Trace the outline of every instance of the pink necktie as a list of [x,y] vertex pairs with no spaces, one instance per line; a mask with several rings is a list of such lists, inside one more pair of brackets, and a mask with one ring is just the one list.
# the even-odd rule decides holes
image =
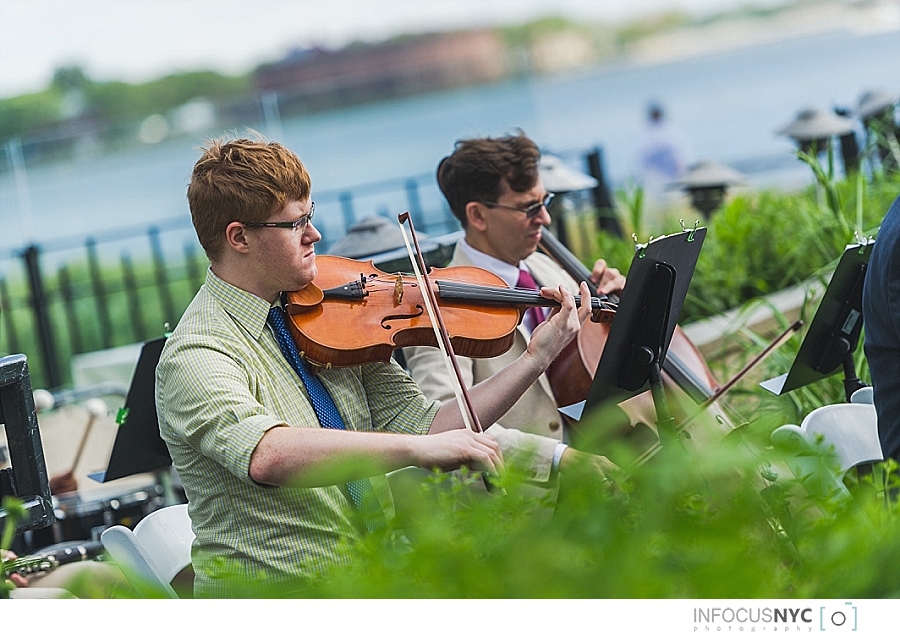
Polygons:
[[[533,290],[537,291],[538,287],[532,275],[526,269],[520,269],[519,276],[517,283],[517,288]],[[544,319],[544,315],[543,310],[539,307],[532,307],[526,311],[530,318],[530,330],[533,331]]]

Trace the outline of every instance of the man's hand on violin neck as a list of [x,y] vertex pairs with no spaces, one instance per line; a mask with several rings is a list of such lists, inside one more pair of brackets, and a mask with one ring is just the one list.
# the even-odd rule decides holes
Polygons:
[[415,437],[416,445],[416,460],[417,466],[428,469],[436,468],[447,471],[466,466],[475,471],[487,472],[495,476],[504,468],[499,445],[495,439],[485,434],[480,434],[464,429],[459,429],[430,435]]
[[[541,294],[545,297],[550,298],[560,303],[561,307],[553,309],[549,318],[538,326],[534,331],[526,352],[538,359],[543,367],[542,372],[553,361],[572,339],[576,336],[582,325],[591,315],[591,308],[590,301],[582,301],[580,307],[576,308],[573,295],[560,285],[557,289],[541,288]],[[582,282],[580,292],[582,298],[590,298],[590,293],[586,284]]]

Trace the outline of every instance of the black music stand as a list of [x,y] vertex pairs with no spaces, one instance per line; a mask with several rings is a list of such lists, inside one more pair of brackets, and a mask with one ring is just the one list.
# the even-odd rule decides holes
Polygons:
[[[5,428],[8,445],[11,468],[0,471],[0,500],[7,496],[18,498],[23,503],[26,514],[25,519],[17,524],[15,533],[47,527],[55,522],[52,501],[28,366],[25,355],[17,354],[0,359],[0,422]],[[0,507],[0,534],[5,529],[6,512]]]
[[107,482],[128,476],[155,471],[170,466],[172,462],[167,446],[160,436],[155,399],[155,372],[165,341],[165,336],[144,342],[123,410],[124,418],[120,421],[107,469],[89,476],[99,482]]
[[815,382],[833,374],[843,367],[845,392],[848,402],[853,393],[866,385],[856,375],[854,357],[863,325],[862,314],[862,293],[866,272],[874,241],[870,240],[859,244],[851,244],[846,247],[789,372],[761,383],[761,387],[777,395],[783,394]]
[[677,436],[673,419],[670,415],[660,376],[660,372],[685,299],[706,233],[706,228],[696,228],[659,238],[637,249],[628,273],[628,278],[586,401],[559,410],[578,421],[585,411],[608,409],[650,387],[657,415],[657,427],[662,444],[673,441]]

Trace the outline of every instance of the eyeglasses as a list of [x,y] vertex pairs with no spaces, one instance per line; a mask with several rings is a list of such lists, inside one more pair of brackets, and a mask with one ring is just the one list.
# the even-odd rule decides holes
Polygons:
[[490,208],[502,208],[521,212],[525,214],[528,219],[532,219],[538,215],[542,209],[549,207],[555,196],[555,193],[547,193],[540,202],[535,203],[525,208],[515,207],[494,202],[478,201],[482,204]]
[[244,226],[251,228],[268,228],[268,227],[292,229],[296,233],[300,233],[304,232],[314,216],[315,208],[315,203],[313,200],[309,213],[300,217],[294,221],[272,222],[243,222]]

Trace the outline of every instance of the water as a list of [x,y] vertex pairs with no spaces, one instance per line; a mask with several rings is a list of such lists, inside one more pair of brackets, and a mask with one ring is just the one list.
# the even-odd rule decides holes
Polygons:
[[[633,174],[646,105],[651,99],[662,102],[669,118],[691,141],[694,157],[729,164],[747,173],[753,186],[789,186],[810,181],[809,170],[793,157],[793,142],[774,133],[805,107],[853,107],[866,89],[900,90],[900,36],[897,32],[865,35],[837,32],[652,66],[619,65],[563,77],[523,80],[310,115],[282,122],[283,141],[301,156],[313,177],[313,198],[330,191],[386,180],[433,173],[439,159],[450,152],[457,138],[503,134],[521,128],[542,146],[580,166],[580,156],[594,146],[603,147],[608,176],[619,185]],[[28,204],[22,206],[13,174],[0,175],[0,254],[33,242],[83,241],[84,236],[174,219],[190,232],[185,194],[190,171],[203,138],[227,132],[215,129],[204,135],[56,164],[28,167]],[[356,202],[357,217],[371,212],[398,213],[406,208],[400,187],[397,193],[374,194]],[[317,223],[331,242],[339,238],[344,226],[336,196],[317,206]],[[420,191],[424,208],[440,213],[443,204],[431,178],[432,184]],[[246,124],[265,132],[264,124],[253,121]]]

